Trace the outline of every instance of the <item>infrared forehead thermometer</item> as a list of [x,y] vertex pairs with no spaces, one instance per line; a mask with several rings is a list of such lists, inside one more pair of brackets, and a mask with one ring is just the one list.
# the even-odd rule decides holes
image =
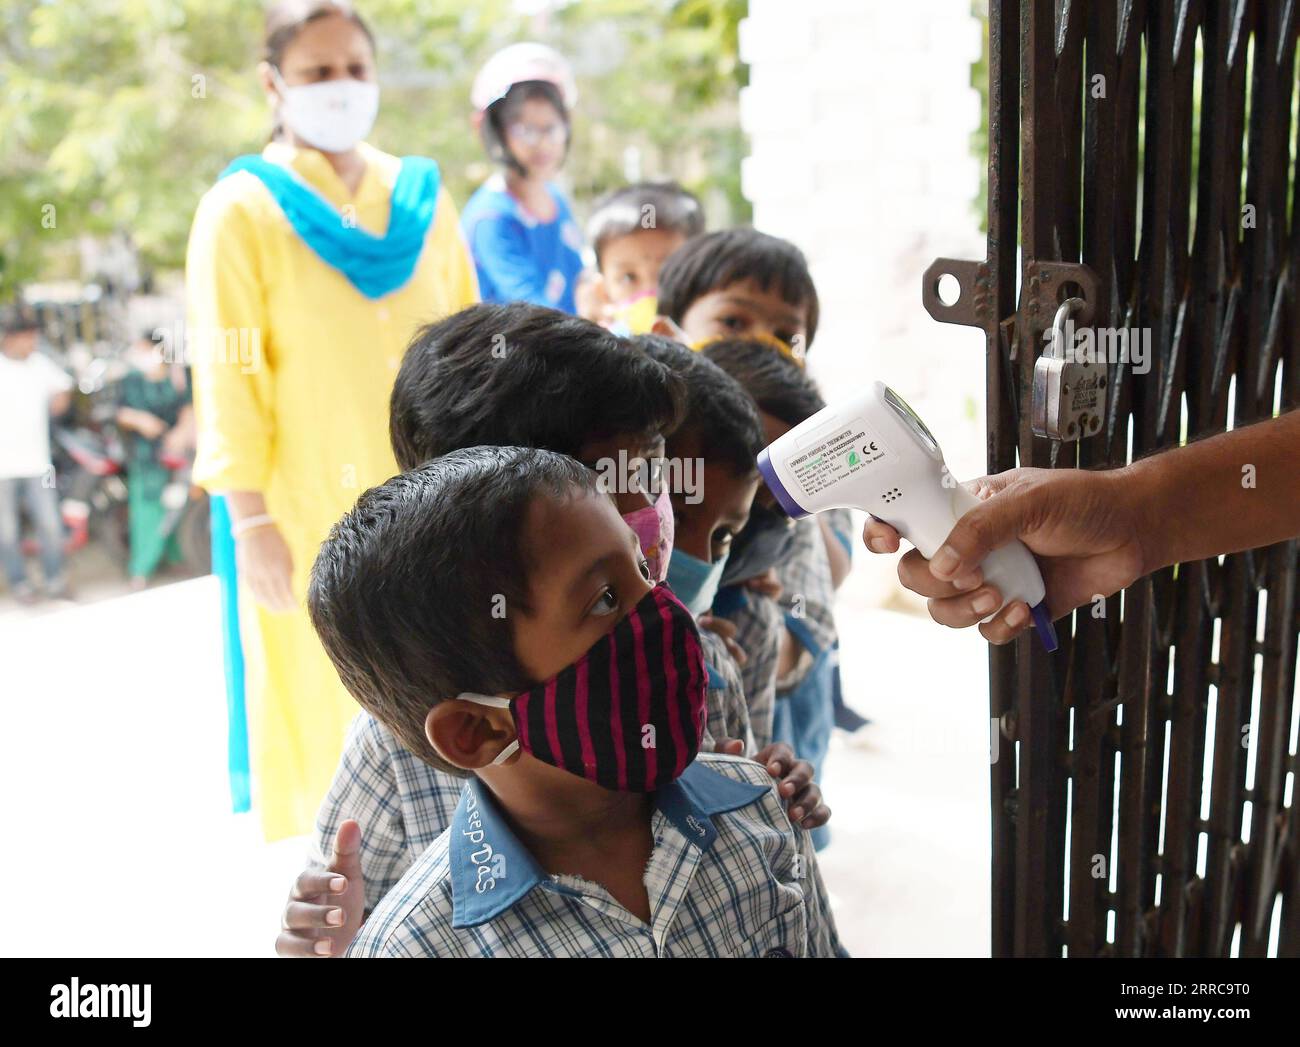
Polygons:
[[[876,382],[872,388],[849,400],[822,409],[765,448],[757,459],[765,483],[790,517],[799,518],[833,508],[859,508],[893,527],[928,559],[934,556],[960,518],[980,501],[949,475],[940,447],[931,432],[906,402],[882,382]],[[1045,601],[1045,588],[1035,558],[1021,542],[1015,540],[989,554],[980,564],[985,581],[998,589],[1006,603],[1020,599],[1030,606],[1037,635],[1048,652],[1057,650],[1057,639]]]

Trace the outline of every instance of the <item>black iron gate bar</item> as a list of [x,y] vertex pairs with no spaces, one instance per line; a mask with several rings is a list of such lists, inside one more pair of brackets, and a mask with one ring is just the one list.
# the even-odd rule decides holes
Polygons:
[[[990,0],[988,235],[985,261],[937,260],[924,275],[922,300],[934,319],[980,327],[986,335],[989,471],[1016,467],[1109,467],[1232,426],[1259,420],[1300,404],[1300,317],[1291,273],[1300,260],[1299,179],[1295,179],[1298,0]],[[992,764],[992,948],[995,955],[1265,955],[1277,913],[1276,951],[1300,957],[1300,828],[1294,815],[1300,760],[1290,747],[1300,709],[1296,694],[1297,542],[1255,551],[1167,568],[1092,608],[1077,611],[1056,656],[1047,656],[1027,641],[990,651],[991,710],[1016,755]],[[1106,416],[1099,434],[1068,443],[1035,436],[1030,425],[1033,368],[1057,306],[1069,294],[1085,299],[1077,324],[1151,331],[1150,371],[1111,361]],[[960,296],[946,306],[937,292],[942,274],[957,278]],[[1300,497],[1300,492],[1261,491],[1261,497]]]

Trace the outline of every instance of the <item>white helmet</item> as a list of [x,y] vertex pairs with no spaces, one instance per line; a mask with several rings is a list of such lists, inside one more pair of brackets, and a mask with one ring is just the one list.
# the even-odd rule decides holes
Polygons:
[[557,88],[566,109],[572,109],[577,100],[576,84],[571,67],[567,60],[551,47],[535,42],[522,42],[507,46],[490,57],[476,77],[471,90],[471,102],[476,112],[481,114],[491,105],[505,96],[515,84],[530,81],[549,82]]

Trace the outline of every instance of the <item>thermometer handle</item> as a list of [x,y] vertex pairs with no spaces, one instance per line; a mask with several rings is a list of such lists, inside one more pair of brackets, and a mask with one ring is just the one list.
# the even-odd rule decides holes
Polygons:
[[[981,562],[980,566],[985,582],[997,588],[1003,597],[1003,604],[986,621],[990,620],[1010,602],[1017,600],[1025,602],[1030,608],[1036,630],[1045,649],[1050,652],[1055,651],[1059,645],[1047,606],[1045,588],[1037,561],[1025,545],[1018,540],[1013,540],[989,553]],[[962,485],[952,487],[951,504],[954,524],[979,503],[979,499]]]

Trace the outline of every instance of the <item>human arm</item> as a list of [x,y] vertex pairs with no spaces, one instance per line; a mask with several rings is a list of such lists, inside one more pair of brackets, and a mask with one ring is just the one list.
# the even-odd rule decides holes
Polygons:
[[257,224],[227,179],[201,200],[191,233],[186,260],[187,323],[185,348],[191,367],[197,435],[194,481],[211,491],[226,494],[235,538],[238,572],[260,604],[274,611],[289,611],[296,605],[292,593],[292,557],[275,521],[269,517],[263,492],[269,483],[274,426],[274,368],[270,357]]

